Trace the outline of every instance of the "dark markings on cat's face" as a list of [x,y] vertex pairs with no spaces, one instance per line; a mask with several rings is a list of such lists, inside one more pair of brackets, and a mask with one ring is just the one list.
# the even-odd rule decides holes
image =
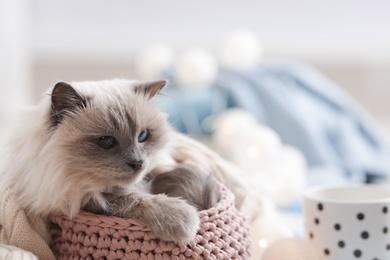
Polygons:
[[[149,171],[150,159],[165,145],[168,126],[165,115],[155,108],[150,101],[150,96],[142,92],[141,94],[130,87],[128,93],[117,96],[113,99],[107,99],[107,102],[94,102],[93,95],[90,99],[89,105],[68,116],[64,117],[54,134],[60,136],[60,146],[64,151],[64,158],[68,163],[67,173],[73,177],[90,178],[104,182],[122,182],[128,185]],[[105,149],[98,145],[97,139],[104,136],[112,136],[115,140],[112,146]],[[147,128],[148,138],[143,142],[138,141],[139,134]],[[143,161],[141,169],[130,166],[135,162]],[[117,94],[111,90],[107,95]]]

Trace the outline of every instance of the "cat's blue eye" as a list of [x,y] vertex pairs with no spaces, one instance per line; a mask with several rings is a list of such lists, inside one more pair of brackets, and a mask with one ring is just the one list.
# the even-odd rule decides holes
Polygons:
[[138,142],[145,142],[147,139],[149,135],[149,133],[147,129],[143,130],[139,135],[138,138]]
[[97,143],[101,148],[108,149],[112,147],[114,143],[114,137],[110,136],[104,136],[97,138],[96,143],[97,141]]

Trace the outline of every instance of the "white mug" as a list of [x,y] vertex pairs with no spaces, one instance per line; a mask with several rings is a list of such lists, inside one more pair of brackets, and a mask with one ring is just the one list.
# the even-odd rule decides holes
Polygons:
[[372,260],[383,260],[390,259],[390,187],[369,185],[351,185],[347,186],[317,187],[311,188],[305,192],[304,210],[305,222],[305,237],[321,257],[321,259],[332,260],[353,260],[357,259]]

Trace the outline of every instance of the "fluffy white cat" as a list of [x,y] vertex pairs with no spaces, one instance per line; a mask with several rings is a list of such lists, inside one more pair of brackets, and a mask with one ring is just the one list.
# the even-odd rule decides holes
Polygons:
[[172,165],[190,160],[206,172],[211,173],[233,190],[236,196],[236,205],[240,206],[246,193],[235,172],[234,168],[209,149],[197,142],[177,132],[167,123],[166,115],[155,106],[153,98],[166,85],[166,81],[143,82],[128,80],[106,80],[108,81],[59,83],[47,91],[40,104],[26,112],[10,143],[10,152],[3,170],[2,183],[12,183],[14,195],[21,207],[31,214],[35,214],[45,218],[52,213],[61,212],[73,218],[82,208],[100,209],[94,211],[125,217],[133,217],[141,220],[163,239],[181,241],[194,237],[198,229],[199,221],[195,207],[184,200],[159,194],[150,194],[145,187],[143,180],[147,173],[156,175],[172,168]]

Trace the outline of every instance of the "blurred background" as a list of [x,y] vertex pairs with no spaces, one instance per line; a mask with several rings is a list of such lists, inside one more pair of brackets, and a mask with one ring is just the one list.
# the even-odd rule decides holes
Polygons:
[[4,141],[9,125],[19,108],[37,103],[45,90],[59,81],[97,80],[111,78],[168,78],[171,82],[168,92],[172,99],[161,101],[177,128],[198,138],[244,169],[248,174],[245,179],[279,207],[300,214],[299,199],[305,186],[327,183],[354,182],[374,182],[378,176],[387,178],[389,173],[387,140],[390,136],[390,3],[386,1],[358,0],[318,1],[303,0],[291,1],[276,0],[254,1],[171,1],[39,0],[0,0],[0,141]]
[[[382,125],[387,125],[389,87],[390,53],[390,19],[388,15],[389,5],[388,1],[371,1],[367,0],[347,1],[248,1],[241,3],[234,1],[208,1],[186,2],[175,0],[165,3],[154,1],[144,1],[140,2],[119,0],[114,4],[108,1],[99,0],[75,1],[61,1],[39,0],[32,2],[24,0],[9,1],[1,0],[1,83],[2,89],[23,89],[23,98],[36,103],[42,91],[58,80],[100,79],[114,77],[132,77],[132,57],[141,48],[152,43],[163,43],[180,50],[190,46],[199,46],[216,52],[227,33],[237,29],[248,29],[260,36],[264,49],[264,59],[273,58],[291,58],[310,63],[346,90],[367,108]],[[12,103],[21,99],[19,92],[17,99],[5,99]]]
[[[390,4],[386,1],[353,0],[331,1],[248,1],[244,3],[233,1],[206,1],[186,2],[174,0],[168,2],[148,1],[141,2],[120,0],[113,2],[101,0],[78,1],[74,0],[37,0],[32,3],[27,0],[0,1],[0,88],[0,123],[4,132],[16,108],[37,103],[43,92],[59,80],[70,81],[116,78],[169,78],[173,86],[189,85],[189,90],[201,85],[227,85],[221,82],[232,80],[221,73],[226,69],[233,71],[250,71],[252,67],[265,65],[268,75],[287,74],[267,67],[271,63],[278,61],[281,66],[296,62],[317,70],[345,93],[336,101],[342,106],[351,107],[348,98],[354,99],[363,109],[358,114],[367,112],[385,141],[390,129],[389,109],[390,83]],[[185,125],[195,126],[190,122],[184,122],[180,115],[172,120],[179,123],[178,128],[188,133],[202,135],[204,131],[185,129]],[[322,82],[306,84],[315,88],[322,87],[322,95],[341,96]],[[230,100],[240,95],[229,89],[225,107],[243,105]],[[257,120],[275,129],[276,125],[265,121],[263,116],[256,114]],[[169,112],[176,113],[179,104],[168,104]],[[268,115],[274,106],[262,107],[262,114]],[[207,91],[198,95],[200,100],[209,98]],[[282,136],[283,141],[297,146],[296,141],[288,140]],[[205,117],[211,111],[201,111]],[[256,104],[249,108],[254,112]],[[279,83],[287,79],[276,79]],[[209,110],[216,105],[211,104]]]
[[276,57],[281,58],[291,58],[310,63],[345,89],[368,109],[381,124],[387,125],[388,110],[390,57],[390,19],[388,12],[390,5],[387,1],[356,0],[352,1],[311,1],[307,0],[289,1],[247,1],[243,3],[234,1],[205,1],[187,2],[173,0],[168,3],[155,1],[133,1],[117,0],[114,4],[105,0],[67,1],[36,0],[32,3],[24,0],[3,1],[1,31],[3,44],[8,44],[1,55],[3,62],[18,62],[21,75],[17,76],[17,71],[9,73],[19,78],[25,78],[23,84],[25,89],[29,89],[32,101],[36,102],[41,92],[59,79],[65,80],[98,79],[117,77],[132,77],[132,57],[141,47],[154,43],[163,43],[179,50],[192,46],[199,46],[216,52],[226,35],[237,29],[247,29],[257,34],[263,43],[264,59]]

